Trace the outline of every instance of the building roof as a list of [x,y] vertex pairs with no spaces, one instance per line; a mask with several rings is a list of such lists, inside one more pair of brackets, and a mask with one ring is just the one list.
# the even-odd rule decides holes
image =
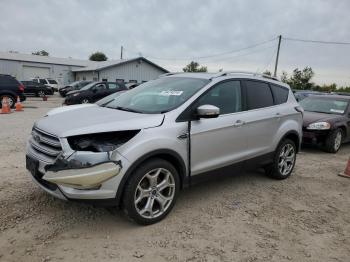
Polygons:
[[137,57],[137,58],[118,60],[114,60],[104,61],[92,63],[89,65],[83,68],[79,68],[71,70],[74,72],[78,72],[95,71],[99,71],[108,68],[121,65],[124,64],[136,61],[143,61],[152,65],[156,67],[165,73],[168,73],[169,71],[154,63],[147,59],[143,57]]
[[82,60],[70,58],[60,58],[48,56],[43,56],[37,55],[27,54],[8,52],[0,52],[0,60],[21,61],[32,62],[36,63],[57,64],[61,65],[82,66],[87,66],[93,62],[93,61],[86,60]]

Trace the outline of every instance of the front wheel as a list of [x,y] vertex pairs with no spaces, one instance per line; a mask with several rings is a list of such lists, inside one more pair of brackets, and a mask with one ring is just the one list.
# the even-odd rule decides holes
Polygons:
[[296,147],[295,143],[291,140],[289,139],[285,139],[280,143],[275,152],[274,161],[271,165],[265,168],[267,175],[275,179],[284,179],[288,177],[289,177],[292,172],[295,165],[296,159]]
[[85,98],[81,100],[81,103],[84,104],[90,103],[90,100],[86,98]]
[[343,137],[343,133],[341,129],[339,128],[330,133],[327,138],[324,145],[324,151],[325,151],[329,153],[337,153],[339,150],[342,143]]
[[155,223],[161,220],[170,212],[174,205],[178,194],[180,185],[178,172],[171,163],[162,159],[152,159],[142,164],[134,173],[127,183],[125,189],[123,196],[123,208],[127,216],[139,224],[146,225]]

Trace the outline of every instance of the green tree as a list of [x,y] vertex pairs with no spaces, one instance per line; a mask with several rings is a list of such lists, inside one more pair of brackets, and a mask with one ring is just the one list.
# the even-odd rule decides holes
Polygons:
[[107,61],[107,59],[108,59],[106,55],[102,52],[96,51],[98,52],[93,53],[89,56],[89,60],[94,61]]
[[185,65],[187,66],[183,68],[184,73],[185,72],[207,72],[207,67],[205,66],[200,66],[198,62],[191,61],[188,65]]
[[315,84],[311,82],[311,80],[314,75],[314,73],[311,67],[305,67],[302,71],[297,68],[293,70],[293,74],[289,78],[287,73],[285,72],[282,73],[281,80],[282,81],[288,84],[293,88],[291,89],[308,90],[312,90]]
[[49,56],[49,53],[47,51],[43,50],[40,51],[32,52],[32,55],[47,56]]

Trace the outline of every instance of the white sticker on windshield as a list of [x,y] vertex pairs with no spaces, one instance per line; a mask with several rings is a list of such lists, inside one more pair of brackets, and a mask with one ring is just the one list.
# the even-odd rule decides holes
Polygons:
[[160,94],[160,95],[165,96],[178,96],[182,95],[183,91],[169,90],[167,91],[162,91]]
[[330,111],[335,113],[339,113],[343,114],[344,112],[344,110],[332,109],[330,109]]

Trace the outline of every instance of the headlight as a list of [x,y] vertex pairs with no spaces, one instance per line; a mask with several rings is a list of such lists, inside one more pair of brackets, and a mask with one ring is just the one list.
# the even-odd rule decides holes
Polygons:
[[80,93],[77,93],[73,94],[73,96],[78,96],[79,94]]
[[330,123],[326,122],[318,122],[310,124],[307,128],[309,130],[327,130],[331,128],[331,127]]
[[68,139],[70,146],[73,150],[80,151],[104,152],[109,152],[114,150],[134,137],[140,130],[131,130],[129,131],[120,131],[104,133],[92,134],[82,135],[70,137]]

